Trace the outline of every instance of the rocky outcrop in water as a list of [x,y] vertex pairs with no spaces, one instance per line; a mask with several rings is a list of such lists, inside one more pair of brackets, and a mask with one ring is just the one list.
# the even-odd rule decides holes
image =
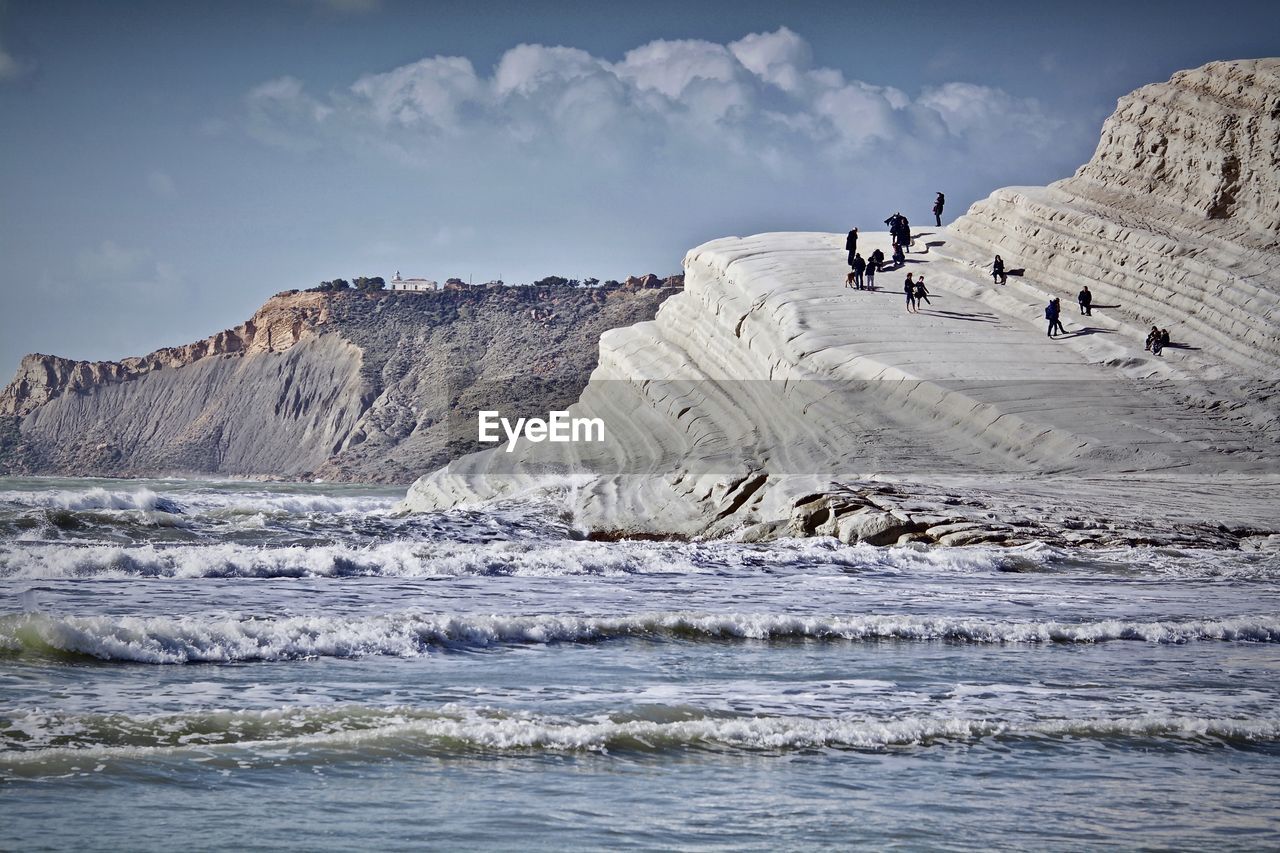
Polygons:
[[[878,276],[878,293],[845,289],[843,234],[768,234],[712,241],[687,253],[685,292],[664,304],[654,320],[603,336],[600,363],[572,412],[605,421],[609,440],[590,444],[536,444],[469,455],[417,481],[402,507],[423,510],[532,494],[558,495],[583,526],[597,535],[735,535],[751,539],[823,533],[874,544],[1057,541],[1069,544],[1155,543],[1233,545],[1262,541],[1279,527],[1272,495],[1280,483],[1280,380],[1277,376],[1280,246],[1277,242],[1278,61],[1215,63],[1126,97],[1107,124],[1097,154],[1075,177],[1049,187],[999,190],[947,229],[920,230],[905,268]],[[905,311],[902,288],[906,271],[926,276],[931,297],[918,314]],[[1046,336],[1044,306],[1055,296],[1065,305],[1066,336]],[[1151,322],[1171,328],[1174,344],[1158,356],[1142,347]],[[995,253],[1026,273],[996,285],[987,271]],[[1093,315],[1076,314],[1076,293],[1087,283],[1095,293]],[[890,253],[887,235],[863,232],[860,248]]]
[[176,473],[408,483],[416,472],[476,448],[475,410],[482,407],[529,413],[564,407],[578,395],[596,361],[599,334],[611,328],[648,319],[681,282],[673,278],[663,286],[586,289],[505,287],[433,293],[285,292],[269,299],[248,322],[198,342],[116,362],[81,362],[40,354],[25,356],[13,381],[0,395],[0,459],[6,472],[130,476]]

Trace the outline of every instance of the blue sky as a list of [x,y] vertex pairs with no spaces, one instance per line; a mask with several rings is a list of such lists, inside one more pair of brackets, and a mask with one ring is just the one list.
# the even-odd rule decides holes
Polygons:
[[1211,60],[1280,54],[1280,3],[1136,3],[916,2],[412,3],[395,0],[257,0],[253,2],[44,2],[0,2],[0,369],[6,378],[26,351],[82,358],[117,358],[194,340],[243,320],[271,293],[337,276],[407,274],[521,282],[552,274],[575,277],[677,272],[684,250],[712,237],[761,231],[875,227],[896,208],[923,223],[936,189],[948,192],[948,219],[998,186],[1045,183],[1068,175],[1092,153],[1101,122],[1124,92]]

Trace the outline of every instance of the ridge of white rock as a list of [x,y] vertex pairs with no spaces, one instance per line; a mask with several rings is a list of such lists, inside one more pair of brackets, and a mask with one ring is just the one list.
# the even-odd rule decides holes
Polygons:
[[[402,506],[411,511],[535,494],[559,494],[584,528],[601,533],[752,536],[823,532],[874,543],[919,538],[947,543],[1035,539],[1051,516],[1061,530],[1128,529],[1135,535],[1099,535],[1086,541],[1137,541],[1159,526],[1169,542],[1180,524],[1267,531],[1280,525],[1270,490],[1280,483],[1277,461],[1277,302],[1277,145],[1277,60],[1213,64],[1132,94],[1107,123],[1098,153],[1075,177],[1048,188],[1000,190],[947,229],[922,229],[905,268],[877,276],[877,292],[846,289],[843,234],[799,233],[722,238],[695,248],[685,257],[685,292],[665,302],[653,321],[605,333],[598,365],[572,414],[603,419],[609,440],[599,444],[530,444],[469,455],[417,481]],[[904,273],[923,274],[932,297],[918,314],[905,312]],[[1042,308],[1050,296],[1062,298],[1068,337],[1048,338]],[[1142,348],[1147,325],[1169,326],[1178,345],[1156,357]],[[996,252],[1027,274],[996,286],[984,268]],[[1076,314],[1075,294],[1086,283],[1096,294],[1093,316]],[[859,249],[889,251],[888,235],[863,233]]]
[[1073,293],[1087,283],[1100,304],[1117,303],[1121,316],[1138,323],[1170,328],[1178,339],[1204,341],[1223,373],[1274,374],[1280,367],[1280,290],[1276,286],[1276,261],[1280,251],[1280,59],[1213,63],[1175,74],[1170,81],[1141,88],[1120,100],[1117,110],[1105,121],[1095,156],[1072,177],[1043,188],[1005,188],[978,203],[952,226],[945,253],[962,261],[987,265],[999,253],[1014,267],[1025,267],[1030,277]]

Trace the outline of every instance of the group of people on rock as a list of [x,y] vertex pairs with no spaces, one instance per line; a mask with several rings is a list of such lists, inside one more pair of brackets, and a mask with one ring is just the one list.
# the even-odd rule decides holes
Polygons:
[[[1048,322],[1048,336],[1052,337],[1057,333],[1067,334],[1061,322],[1061,302],[1059,298],[1054,298],[1045,306],[1045,317]],[[1080,310],[1080,315],[1091,316],[1092,301],[1093,297],[1089,288],[1086,284],[1077,295],[1077,300]],[[997,254],[996,261],[1001,260]]]
[[848,234],[845,247],[848,254],[848,261],[851,271],[846,277],[845,286],[857,289],[875,290],[874,280],[876,275],[882,268],[884,261],[884,253],[877,247],[865,260],[857,250],[858,230],[855,226]]
[[[875,290],[874,277],[884,269],[885,255],[878,247],[865,259],[857,250],[859,231],[855,226],[848,234],[845,246],[851,271],[846,275],[845,286],[860,289]],[[905,253],[913,243],[909,220],[898,211],[884,221],[891,235],[893,270],[905,265]],[[909,271],[903,285],[907,312],[918,313],[921,302],[931,305],[923,274],[918,277]],[[1054,297],[1043,309],[1048,325],[1047,334],[1050,338],[1067,332],[1061,321],[1061,299]],[[1146,340],[1146,349],[1158,356],[1164,347],[1169,345],[1170,338],[1168,330],[1153,326]],[[1008,274],[1003,258],[996,254],[991,267],[993,282],[1000,285],[1007,284]],[[1093,295],[1087,285],[1076,295],[1081,316],[1092,316]],[[937,224],[941,228],[941,218],[945,203],[945,195],[938,191],[932,210]]]
[[905,264],[905,253],[910,247],[913,241],[909,220],[899,212],[897,212],[885,220],[892,240],[892,257],[897,267]]

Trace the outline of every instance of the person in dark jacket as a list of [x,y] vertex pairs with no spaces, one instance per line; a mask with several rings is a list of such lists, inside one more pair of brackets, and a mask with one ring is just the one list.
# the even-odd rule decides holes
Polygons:
[[915,292],[915,284],[913,280],[913,273],[908,272],[904,283],[904,289],[906,304],[906,308],[909,313],[918,313]]
[[879,264],[883,259],[883,254],[877,249],[871,254],[870,258],[867,262],[864,275],[865,289],[875,291],[874,279],[875,275],[879,268]]
[[872,253],[869,260],[869,267],[874,267],[876,272],[881,271],[885,258],[884,254],[881,249],[877,248]]
[[1060,302],[1055,298],[1048,303],[1045,309],[1045,317],[1048,322],[1048,330],[1047,335],[1051,337],[1055,335],[1056,331],[1061,330],[1065,332],[1060,323]]
[[939,191],[937,194],[932,210],[935,216],[937,226],[941,228],[941,218],[945,203],[945,197],[943,193]]
[[851,269],[854,264],[854,259],[857,252],[858,230],[855,226],[847,235],[845,248],[848,254],[848,262]]
[[1163,346],[1161,332],[1159,328],[1153,325],[1147,337],[1146,342],[1145,349],[1151,352],[1155,355],[1159,355]]
[[908,249],[911,241],[909,221],[900,212],[896,212],[885,221],[894,245],[902,248],[904,252]]
[[855,254],[852,265],[852,272],[856,289],[863,289],[864,282],[863,277],[867,264],[860,254]]
[[917,280],[915,286],[915,295],[917,308],[917,312],[921,300],[931,305],[929,298],[929,293],[924,283],[924,277],[922,274]]
[[1080,307],[1080,311],[1082,315],[1091,315],[1091,309],[1092,295],[1087,285],[1085,285],[1078,295],[1078,300]]
[[992,268],[993,282],[1001,285],[1007,281],[1007,277],[1005,270],[1004,262],[1001,256],[997,254],[994,259]]

